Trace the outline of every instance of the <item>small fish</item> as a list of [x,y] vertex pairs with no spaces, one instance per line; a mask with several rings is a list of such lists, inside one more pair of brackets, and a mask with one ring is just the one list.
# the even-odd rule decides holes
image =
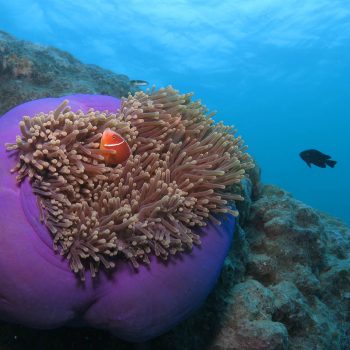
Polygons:
[[120,135],[109,128],[106,128],[103,133],[100,144],[100,150],[104,157],[106,164],[111,165],[115,165],[123,162],[128,159],[131,153],[130,147],[124,138]]
[[141,80],[130,80],[130,84],[134,86],[147,86],[149,83],[147,81]]
[[319,167],[324,168],[327,166],[325,165],[331,166],[329,167],[334,168],[335,164],[338,163],[334,160],[331,160],[331,156],[325,154],[319,151],[314,149],[309,149],[311,150],[307,150],[303,151],[299,154],[302,159],[306,162],[309,167],[311,167],[311,163]]

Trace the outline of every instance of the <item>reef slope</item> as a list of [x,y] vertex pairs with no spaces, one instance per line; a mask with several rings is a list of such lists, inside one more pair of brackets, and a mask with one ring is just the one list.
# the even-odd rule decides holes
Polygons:
[[19,40],[12,36],[0,30],[0,116],[11,108],[24,102],[40,98],[53,96],[58,97],[74,93],[85,93],[109,95],[117,97],[127,96],[129,91],[133,91],[134,87],[130,84],[129,79],[126,75],[116,74],[110,71],[94,65],[84,64],[65,51],[50,47],[35,44],[27,41]]
[[[306,205],[281,188],[271,185],[261,185],[257,196],[250,196],[251,200],[243,204],[243,216],[234,244],[234,248],[226,262],[219,284],[201,311],[171,333],[156,340],[155,344],[177,344],[171,349],[208,349],[212,350],[253,349],[349,349],[350,326],[349,322],[350,286],[350,229],[337,219]],[[251,193],[254,183],[247,179],[245,188],[247,192]]]

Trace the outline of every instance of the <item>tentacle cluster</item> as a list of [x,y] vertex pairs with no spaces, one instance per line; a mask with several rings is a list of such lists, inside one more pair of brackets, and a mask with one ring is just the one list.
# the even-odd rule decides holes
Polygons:
[[[67,258],[73,271],[84,277],[84,271],[88,267],[94,277],[101,263],[107,268],[113,267],[116,255],[120,255],[129,260],[137,268],[140,262],[148,264],[150,253],[164,259],[171,255],[192,248],[193,244],[200,244],[200,237],[195,233],[195,229],[206,225],[209,219],[219,224],[215,216],[227,213],[238,215],[231,205],[234,201],[243,199],[239,193],[239,184],[247,169],[252,168],[252,162],[240,137],[235,137],[235,130],[220,123],[215,124],[204,106],[191,100],[191,94],[182,95],[172,88],[140,92],[123,99],[121,109],[113,113],[106,111],[72,112],[67,106],[67,100],[54,111],[47,114],[41,113],[31,118],[25,116],[20,123],[21,134],[13,144],[7,144],[7,149],[17,153],[18,162],[14,170],[20,183],[28,175],[31,180],[33,192],[37,195],[43,221],[53,236],[54,248]],[[106,128],[110,128],[122,136],[130,145],[132,154],[125,163],[114,166],[106,165],[99,149],[100,137]]]

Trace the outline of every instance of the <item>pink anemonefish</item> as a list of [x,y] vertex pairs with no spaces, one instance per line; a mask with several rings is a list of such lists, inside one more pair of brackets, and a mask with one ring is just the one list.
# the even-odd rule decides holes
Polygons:
[[[128,159],[131,153],[131,149],[125,139],[120,135],[109,128],[108,128],[103,132],[100,144],[100,149],[104,157],[106,164],[111,165],[116,165],[123,162]],[[107,152],[109,151],[115,151],[113,152]]]

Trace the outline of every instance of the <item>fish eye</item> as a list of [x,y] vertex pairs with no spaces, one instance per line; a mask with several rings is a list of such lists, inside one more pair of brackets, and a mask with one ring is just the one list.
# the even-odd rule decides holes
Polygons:
[[113,140],[117,139],[117,137],[118,136],[114,135],[112,137]]

